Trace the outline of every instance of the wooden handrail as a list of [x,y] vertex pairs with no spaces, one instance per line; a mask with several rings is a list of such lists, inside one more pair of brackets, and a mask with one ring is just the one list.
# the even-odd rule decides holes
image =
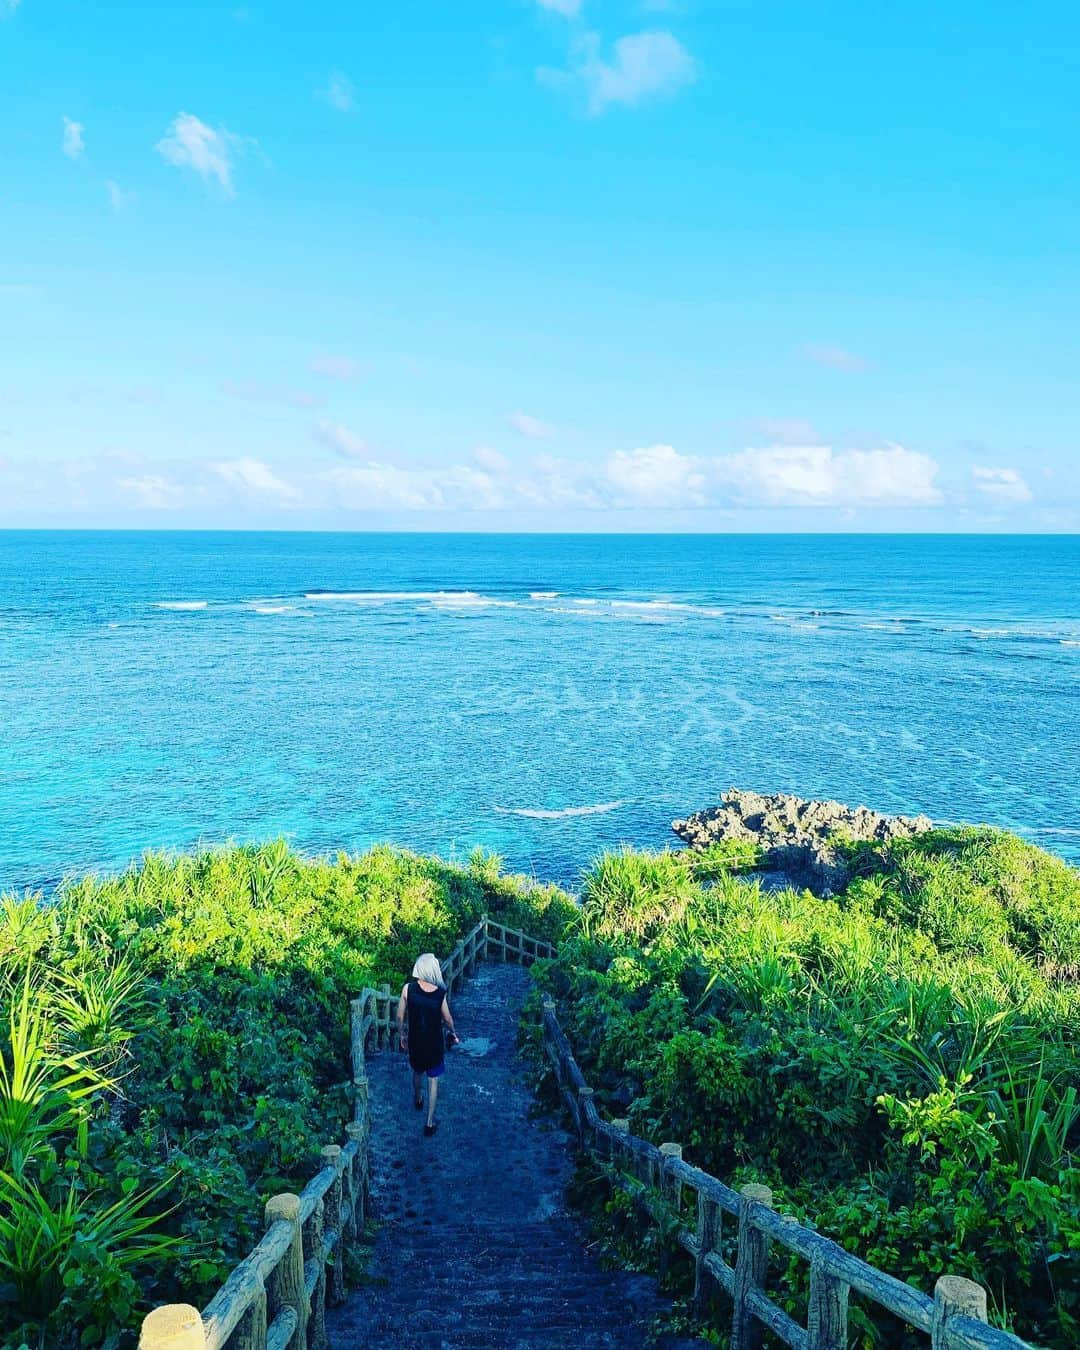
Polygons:
[[[968,1279],[947,1275],[937,1279],[934,1298],[856,1257],[825,1236],[776,1211],[768,1188],[748,1185],[736,1190],[683,1160],[678,1143],[657,1146],[630,1133],[626,1119],[604,1121],[558,1020],[555,1002],[548,996],[542,1006],[543,1042],[562,1099],[574,1123],[582,1147],[598,1161],[612,1185],[628,1191],[651,1220],[674,1228],[674,1241],[693,1258],[695,1272],[694,1307],[700,1317],[705,1312],[714,1287],[719,1284],[733,1299],[731,1342],[733,1350],[757,1350],[765,1327],[794,1350],[843,1350],[847,1342],[847,1305],[852,1290],[930,1337],[932,1350],[1031,1350],[1027,1343],[1010,1333],[987,1325],[987,1291]],[[765,1294],[764,1279],[770,1243],[775,1243],[810,1263],[810,1292],[806,1327],[799,1324]],[[721,1252],[724,1214],[737,1220],[737,1264],[729,1265]],[[685,1227],[687,1192],[695,1197],[695,1227]]]
[[[322,1350],[326,1350],[325,1305],[344,1300],[344,1252],[363,1232],[369,1189],[370,1094],[366,1068],[367,1054],[392,1047],[396,998],[385,984],[380,989],[366,988],[350,1002],[349,1040],[354,1106],[344,1145],[328,1144],[321,1149],[322,1167],[300,1194],[274,1196],[266,1205],[267,1231],[251,1253],[238,1264],[201,1313],[188,1303],[155,1308],[141,1323],[139,1350]],[[458,942],[441,965],[448,990],[458,990],[479,961],[491,956],[526,964],[556,954],[552,945],[484,917]]]

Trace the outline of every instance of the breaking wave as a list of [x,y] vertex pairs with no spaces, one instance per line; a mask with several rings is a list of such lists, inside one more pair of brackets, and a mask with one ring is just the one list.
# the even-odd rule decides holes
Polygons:
[[625,805],[625,801],[618,801],[581,806],[568,807],[560,809],[530,808],[507,808],[499,806],[493,807],[497,814],[512,815],[536,819],[550,820],[607,813]]

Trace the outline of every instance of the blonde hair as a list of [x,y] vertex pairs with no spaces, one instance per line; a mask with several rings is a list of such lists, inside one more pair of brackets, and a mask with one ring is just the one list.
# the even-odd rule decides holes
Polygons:
[[445,989],[445,983],[439,961],[433,953],[425,953],[417,958],[412,971],[412,978]]

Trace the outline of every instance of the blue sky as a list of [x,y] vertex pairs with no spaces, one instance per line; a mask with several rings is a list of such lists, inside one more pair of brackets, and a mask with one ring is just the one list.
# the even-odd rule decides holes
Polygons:
[[0,526],[681,530],[1076,530],[1080,524],[1078,317],[1080,298],[1079,20],[1073,7],[786,0],[475,0],[471,3],[133,5],[0,0]]

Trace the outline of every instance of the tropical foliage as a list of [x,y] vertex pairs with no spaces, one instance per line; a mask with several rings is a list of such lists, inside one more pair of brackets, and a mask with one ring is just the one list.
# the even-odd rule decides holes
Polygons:
[[[717,857],[623,851],[602,856],[584,880],[580,920],[541,979],[560,1001],[560,1012],[586,1073],[608,1110],[654,1140],[680,1140],[693,1162],[725,1178],[768,1182],[782,1204],[881,1268],[930,1289],[939,1273],[965,1274],[989,1287],[993,1319],[1042,1344],[1064,1347],[1080,1342],[1080,1061],[1080,873],[1012,836],[985,829],[940,830],[881,850],[848,845],[855,877],[841,895],[828,899],[733,876]],[[856,1307],[853,1320],[860,1343],[898,1344],[899,1333]],[[794,1308],[801,1276],[792,1268]]]
[[497,858],[478,851],[464,868],[386,848],[333,860],[303,860],[281,842],[173,858],[153,855],[118,878],[73,880],[53,899],[7,897],[0,905],[0,1327],[5,1345],[124,1346],[143,1309],[151,1302],[203,1300],[259,1237],[263,1199],[278,1190],[301,1187],[311,1174],[320,1144],[340,1139],[350,1108],[346,1044],[347,1001],[360,987],[402,980],[420,950],[446,951],[483,912],[551,939],[561,934],[572,908],[561,892],[502,875]]

